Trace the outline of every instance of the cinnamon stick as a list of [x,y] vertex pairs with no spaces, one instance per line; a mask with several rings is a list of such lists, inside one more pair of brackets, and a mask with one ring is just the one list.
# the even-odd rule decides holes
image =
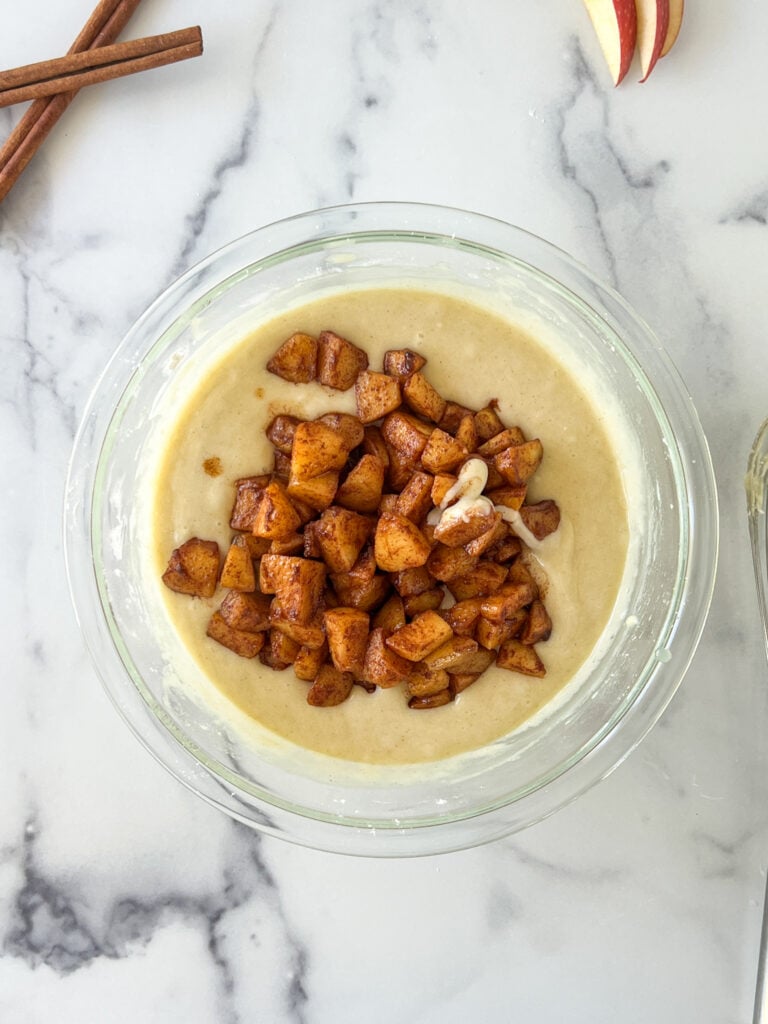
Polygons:
[[[4,199],[47,136],[76,95],[76,90],[34,101],[13,130],[0,150],[0,203]],[[108,45],[115,41],[139,5],[142,0],[100,0],[69,50],[69,54]]]
[[200,55],[202,51],[202,36],[199,26],[93,49],[0,72],[0,107],[27,100],[69,91]]

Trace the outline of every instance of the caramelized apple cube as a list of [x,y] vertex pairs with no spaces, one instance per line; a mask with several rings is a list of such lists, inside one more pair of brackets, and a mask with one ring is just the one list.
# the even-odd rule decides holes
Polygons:
[[289,337],[278,349],[267,364],[268,371],[288,381],[295,383],[307,383],[315,379],[318,350],[318,344],[315,338],[304,333],[297,332]]
[[369,520],[355,512],[336,506],[332,506],[324,511],[314,530],[314,536],[320,548],[323,558],[332,573],[348,572],[355,563],[371,532],[371,524]]
[[317,378],[321,384],[345,392],[354,385],[357,375],[368,367],[368,358],[366,352],[334,332],[327,329],[318,335]]
[[216,590],[219,568],[219,548],[217,542],[202,540],[193,536],[176,549],[172,553],[162,579],[166,586],[178,593],[205,598],[211,598]]
[[279,414],[272,419],[266,430],[267,437],[276,450],[286,456],[290,456],[295,432],[300,420],[293,415]]
[[414,696],[409,699],[408,705],[410,709],[430,709],[444,706],[450,703],[453,699],[450,689],[446,688],[437,693],[425,696]]
[[272,540],[279,539],[297,531],[301,523],[300,519],[292,503],[285,486],[277,480],[272,480],[259,495],[253,520],[252,531],[255,536]]
[[450,627],[436,611],[430,610],[421,613],[391,636],[385,641],[388,648],[400,656],[412,662],[422,661],[425,657],[444,643],[453,635]]
[[232,541],[227,553],[222,570],[220,582],[222,587],[244,592],[252,592],[256,590],[256,579],[253,562],[246,540],[244,536],[235,536]]
[[314,707],[332,707],[343,703],[350,695],[354,682],[352,675],[338,670],[332,665],[326,663],[321,666],[317,676],[307,694],[307,702]]
[[368,682],[384,688],[392,687],[407,681],[413,670],[412,663],[401,657],[386,646],[385,639],[388,633],[382,628],[374,628],[369,635],[363,671],[363,678]]
[[355,382],[355,394],[357,409],[357,415],[363,424],[369,424],[385,416],[400,406],[401,400],[400,383],[398,379],[384,373],[367,370],[360,373]]
[[377,524],[374,543],[374,553],[377,564],[383,571],[394,572],[424,565],[430,553],[430,546],[418,527],[407,518],[398,514],[381,516]]
[[328,507],[333,501],[338,487],[339,477],[339,472],[328,472],[312,478],[303,480],[290,475],[286,489],[292,500],[301,502],[309,506],[316,511],[320,511]]
[[291,455],[291,478],[297,480],[308,480],[330,472],[339,471],[345,466],[349,452],[343,434],[325,423],[319,421],[299,423],[294,432]]
[[219,610],[222,617],[229,626],[237,630],[254,633],[266,631],[270,625],[270,609],[271,601],[268,595],[257,593],[244,593],[232,590],[228,592],[223,601]]
[[525,526],[538,540],[542,540],[558,529],[560,522],[560,511],[558,506],[552,499],[546,499],[534,504],[521,506],[519,510],[521,518]]
[[344,447],[349,451],[357,447],[362,443],[364,436],[364,428],[359,418],[353,414],[338,412],[330,412],[320,416],[316,421],[329,427],[342,438]]
[[406,685],[407,692],[410,697],[424,697],[431,696],[447,689],[449,684],[448,673],[442,669],[423,662],[415,665]]
[[268,473],[263,475],[241,478],[235,481],[235,499],[230,520],[231,529],[246,531],[251,531],[260,495],[265,487],[270,483],[271,477]]
[[231,650],[239,656],[250,659],[256,657],[263,648],[265,641],[265,636],[263,632],[255,633],[236,629],[230,626],[217,610],[210,619],[206,630],[207,636]]
[[469,554],[464,547],[450,547],[438,542],[429,556],[426,565],[431,575],[436,579],[444,582],[467,573],[477,565],[478,558]]
[[417,471],[413,473],[408,482],[399,494],[396,505],[396,512],[418,524],[424,519],[433,506],[431,494],[432,490],[433,477],[429,474]]
[[387,635],[402,627],[406,622],[406,618],[402,599],[399,594],[395,594],[389,598],[376,613],[373,619],[373,627],[379,629],[383,629]]
[[522,644],[519,640],[509,639],[502,645],[497,656],[496,663],[498,667],[526,675],[540,678],[546,676],[546,669],[534,646]]
[[426,364],[426,358],[409,349],[400,349],[398,350],[389,350],[384,354],[383,365],[385,373],[391,376],[399,378],[406,378],[422,369]]
[[476,641],[468,637],[461,637],[453,636],[424,658],[424,664],[433,670],[442,670],[459,672],[466,671],[474,671],[473,665],[477,662],[478,645]]
[[328,647],[326,641],[321,647],[313,649],[307,646],[300,647],[293,663],[293,671],[297,678],[303,681],[314,681],[321,667],[325,663],[328,656]]
[[266,594],[275,594],[279,599],[284,617],[295,622],[308,623],[313,620],[320,606],[325,586],[326,570],[325,564],[300,557],[268,554],[262,557],[260,564],[260,590]]
[[346,478],[337,491],[334,499],[336,504],[359,513],[375,513],[381,500],[385,474],[385,467],[377,455],[364,454],[350,471]]
[[445,411],[446,401],[420,372],[415,372],[403,381],[402,388],[403,399],[412,410],[419,415],[435,423],[439,423]]
[[421,464],[429,473],[451,472],[467,459],[469,452],[464,445],[449,434],[439,428],[434,428],[421,452]]
[[543,447],[539,439],[535,439],[516,445],[510,446],[494,456],[494,465],[508,484],[513,485],[527,484],[538,468],[542,460],[543,454]]
[[325,612],[324,621],[330,655],[334,665],[340,672],[350,672],[354,678],[362,678],[369,633],[370,621],[368,614],[352,607],[339,607]]
[[530,645],[548,640],[552,631],[552,621],[542,601],[538,598],[533,600],[528,611],[527,621],[519,637],[521,644]]
[[402,456],[408,459],[415,461],[420,458],[433,429],[430,425],[425,423],[409,413],[401,410],[397,410],[388,414],[384,419],[381,426],[381,432],[386,442]]
[[485,408],[475,413],[475,423],[478,439],[484,442],[506,429],[496,410],[498,403],[494,400],[489,403]]

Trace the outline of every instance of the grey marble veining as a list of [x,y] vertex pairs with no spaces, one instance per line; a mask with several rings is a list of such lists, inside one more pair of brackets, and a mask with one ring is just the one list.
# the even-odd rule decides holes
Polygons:
[[[505,1022],[511,1021],[733,1024],[750,1019],[768,846],[768,675],[753,597],[742,488],[747,449],[768,408],[766,329],[768,138],[757,117],[768,98],[763,55],[768,13],[757,5],[689,4],[680,42],[643,86],[634,79],[612,90],[581,0],[390,3],[348,0],[323,5],[158,0],[142,5],[126,35],[143,35],[200,22],[207,45],[204,58],[82,92],[0,209],[0,431],[3,466],[3,693],[0,734],[0,1020],[4,1024],[161,1022],[299,1024]],[[70,610],[61,546],[61,505],[69,451],[88,394],[127,327],[172,279],[228,240],[285,215],[349,200],[420,200],[476,209],[550,238],[619,290],[652,325],[689,387],[711,444],[721,504],[721,560],[712,615],[685,682],[653,732],[610,778],[544,823],[479,850],[411,861],[354,860],[288,846],[236,825],[180,787],[136,744],[102,693]],[[10,66],[65,50],[87,13],[76,0],[5,11],[0,64]],[[7,134],[19,111],[0,111],[0,135]]]

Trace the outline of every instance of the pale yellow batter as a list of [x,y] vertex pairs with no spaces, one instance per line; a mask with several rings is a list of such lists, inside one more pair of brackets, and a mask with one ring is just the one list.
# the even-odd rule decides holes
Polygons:
[[[303,747],[342,758],[371,763],[407,763],[439,759],[479,747],[515,729],[561,690],[589,655],[610,615],[620,584],[628,547],[627,513],[617,458],[599,411],[570,374],[526,332],[478,306],[440,294],[407,289],[382,289],[353,292],[321,299],[270,321],[227,353],[190,396],[170,435],[158,466],[152,542],[157,581],[174,626],[206,674],[229,699],[264,726]],[[563,513],[560,529],[540,545],[537,555],[550,580],[546,603],[555,627],[550,640],[537,648],[547,668],[546,679],[533,679],[492,667],[451,705],[428,711],[411,711],[401,687],[368,694],[356,686],[347,702],[335,708],[311,708],[305,701],[308,684],[297,680],[290,669],[276,673],[255,660],[242,659],[205,636],[206,622],[223,595],[206,602],[170,592],[158,582],[172,549],[191,536],[217,540],[223,553],[232,535],[228,524],[235,478],[262,473],[272,466],[272,450],[263,430],[277,412],[309,419],[331,410],[355,412],[354,391],[342,393],[315,384],[291,385],[266,372],[265,364],[283,340],[296,330],[313,334],[332,328],[368,351],[371,369],[380,369],[387,348],[411,347],[429,360],[423,372],[443,396],[479,410],[495,397],[503,420],[542,440],[545,456],[529,490],[529,500],[552,497]],[[205,472],[204,462],[219,458],[222,472],[213,478]]]

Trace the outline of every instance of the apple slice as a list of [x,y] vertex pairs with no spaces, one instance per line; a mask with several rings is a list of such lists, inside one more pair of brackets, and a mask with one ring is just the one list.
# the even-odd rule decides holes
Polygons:
[[637,34],[637,16],[635,0],[584,0],[615,85],[620,83],[629,69],[635,49]]
[[640,82],[645,82],[653,69],[661,53],[668,31],[670,16],[670,0],[635,0],[637,17],[637,45],[640,57],[642,77]]
[[666,37],[660,54],[660,58],[664,56],[669,52],[676,41],[680,31],[684,10],[684,0],[669,0],[669,25]]

